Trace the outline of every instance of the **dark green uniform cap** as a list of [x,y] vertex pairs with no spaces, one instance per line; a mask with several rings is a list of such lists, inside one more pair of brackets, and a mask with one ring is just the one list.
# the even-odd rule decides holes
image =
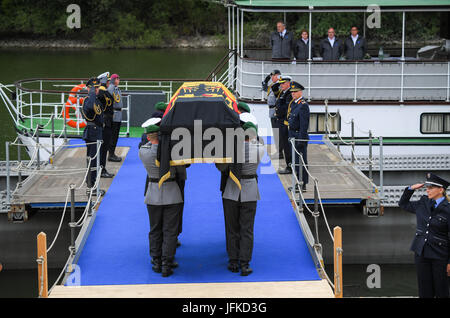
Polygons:
[[159,102],[155,104],[155,110],[158,110],[163,112],[165,111],[167,107],[167,103],[161,102]]
[[249,104],[247,104],[243,102],[239,102],[237,105],[238,108],[240,112],[246,112],[250,113],[250,109],[248,105]]
[[145,132],[147,133],[151,133],[158,132],[160,129],[159,124],[160,126],[161,118],[155,117],[149,119],[141,125],[143,126],[141,127],[145,128]]

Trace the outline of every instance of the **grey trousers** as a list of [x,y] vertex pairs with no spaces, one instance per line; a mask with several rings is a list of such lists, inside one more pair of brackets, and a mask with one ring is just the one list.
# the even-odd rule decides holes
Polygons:
[[228,255],[230,261],[239,261],[244,264],[250,262],[252,256],[254,237],[254,223],[257,203],[256,201],[248,202],[241,202],[225,199],[223,199],[223,204],[225,221],[226,239],[226,247]]
[[172,261],[175,255],[180,218],[181,208],[181,204],[174,204],[172,205],[147,205],[150,223],[149,241],[150,255],[153,258],[160,258],[164,261]]

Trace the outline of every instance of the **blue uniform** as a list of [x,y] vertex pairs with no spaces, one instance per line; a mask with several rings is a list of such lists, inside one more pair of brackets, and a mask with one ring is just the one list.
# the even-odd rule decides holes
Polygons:
[[399,206],[406,211],[416,214],[416,218],[417,224],[416,233],[411,246],[411,251],[415,252],[415,258],[419,288],[419,297],[448,297],[449,295],[446,266],[450,263],[450,204],[444,199],[437,204],[426,196],[422,196],[420,200],[411,202],[410,199],[414,192],[412,189],[406,188],[399,202]]
[[[303,97],[296,101],[292,101],[288,109],[287,119],[288,123],[288,134],[289,138],[300,139],[304,141],[295,141],[295,147],[297,151],[295,154],[296,173],[299,178],[300,175],[300,166],[297,166],[300,161],[299,155],[297,153],[298,152],[302,154],[303,160],[307,166],[307,147],[309,138],[308,129],[309,128],[310,112],[309,106]],[[305,168],[303,168],[302,175],[303,184],[307,184],[309,180],[308,175]]]
[[89,164],[90,172],[87,178],[87,183],[88,187],[92,187],[95,183],[97,175],[96,169],[97,165],[96,155],[97,153],[97,145],[93,143],[98,140],[102,140],[103,134],[102,135],[103,125],[103,113],[101,103],[98,99],[95,93],[95,89],[93,86],[90,90],[88,97],[84,100],[83,104],[82,113],[84,118],[87,122],[87,125],[84,130],[83,135],[83,140],[85,140],[87,149],[87,156],[91,158],[90,165]]

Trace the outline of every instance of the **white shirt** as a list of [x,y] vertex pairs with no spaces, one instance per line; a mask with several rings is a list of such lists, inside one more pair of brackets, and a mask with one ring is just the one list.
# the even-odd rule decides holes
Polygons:
[[303,98],[301,97],[297,99],[296,98],[295,103],[296,103]]
[[284,29],[283,32],[279,33],[279,34],[283,39],[286,33],[286,29]]
[[306,39],[306,40],[302,38],[303,41],[307,46],[308,44],[309,39]]
[[332,47],[333,47],[335,41],[335,37],[331,38],[328,38],[329,41]]
[[358,33],[354,38],[352,34],[351,37],[353,41],[354,45],[356,45],[356,42],[358,38]]

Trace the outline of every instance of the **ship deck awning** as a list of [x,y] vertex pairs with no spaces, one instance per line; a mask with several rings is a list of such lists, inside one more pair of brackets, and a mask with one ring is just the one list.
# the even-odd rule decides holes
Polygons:
[[369,6],[378,5],[382,11],[398,12],[409,11],[450,11],[450,1],[446,0],[433,0],[429,1],[415,0],[397,0],[393,1],[387,0],[381,0],[376,2],[364,0],[363,1],[353,0],[338,1],[324,0],[280,0],[276,1],[256,0],[241,0],[234,3],[243,11],[253,12],[257,11],[264,12],[346,12],[365,12]]

